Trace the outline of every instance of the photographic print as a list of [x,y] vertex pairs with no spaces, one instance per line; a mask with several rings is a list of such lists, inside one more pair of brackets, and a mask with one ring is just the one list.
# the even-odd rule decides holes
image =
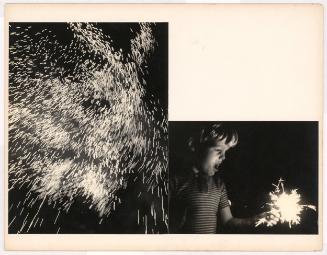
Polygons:
[[8,117],[9,135],[8,198],[8,232],[12,234],[47,233],[56,234],[115,233],[168,233],[168,200],[167,146],[168,136],[167,124],[168,100],[168,23],[31,23],[9,23],[9,98]]
[[80,251],[315,251],[323,248],[323,77],[323,6],[318,4],[47,4],[6,4],[4,24],[5,36],[4,104],[5,108],[4,145],[4,225],[5,249],[27,251],[43,250]]
[[318,234],[318,122],[199,122],[169,122],[169,175],[170,179],[169,226],[170,233],[191,234]]

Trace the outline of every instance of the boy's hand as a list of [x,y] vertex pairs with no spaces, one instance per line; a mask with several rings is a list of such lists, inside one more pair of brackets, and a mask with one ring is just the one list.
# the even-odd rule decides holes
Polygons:
[[259,214],[255,216],[254,217],[254,221],[255,227],[260,226],[258,225],[264,224],[269,227],[271,227],[277,224],[280,219],[280,214],[277,212],[267,211],[269,212],[264,212]]

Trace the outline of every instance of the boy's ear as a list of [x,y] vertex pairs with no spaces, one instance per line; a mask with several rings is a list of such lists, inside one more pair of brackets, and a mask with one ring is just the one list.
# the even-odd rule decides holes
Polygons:
[[195,152],[194,141],[194,140],[191,136],[188,140],[188,145],[189,149],[193,152]]

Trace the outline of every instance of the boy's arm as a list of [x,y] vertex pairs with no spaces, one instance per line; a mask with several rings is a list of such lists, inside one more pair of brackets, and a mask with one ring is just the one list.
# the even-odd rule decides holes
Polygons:
[[219,205],[219,209],[220,219],[222,223],[225,227],[238,228],[247,228],[253,225],[254,226],[255,225],[255,221],[254,220],[250,218],[249,219],[243,218],[245,219],[235,218],[233,216],[230,207],[230,201],[229,203],[226,187],[224,183],[222,181],[221,188],[221,199]]
[[255,226],[255,217],[251,218],[234,218],[232,214],[229,206],[225,207],[220,210],[220,219],[224,226],[236,228],[243,227],[248,227]]
[[250,228],[254,228],[256,224],[260,219],[264,218],[268,221],[273,225],[277,224],[279,217],[276,215],[272,214],[272,212],[264,212],[262,213],[249,218],[237,218],[233,217],[229,204],[227,192],[226,187],[224,183],[222,183],[221,187],[221,198],[219,206],[219,209],[220,219],[223,225],[228,228],[243,230]]
[[255,227],[255,225],[259,219],[264,218],[265,218],[270,221],[273,225],[277,224],[278,220],[277,216],[269,212],[264,212],[253,217],[247,218],[234,218],[232,214],[229,206],[225,207],[220,210],[220,219],[224,226],[235,228],[244,228]]

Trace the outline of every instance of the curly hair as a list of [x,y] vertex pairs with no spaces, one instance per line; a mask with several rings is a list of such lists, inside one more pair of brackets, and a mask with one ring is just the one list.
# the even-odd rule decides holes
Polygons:
[[237,145],[238,141],[238,135],[236,131],[232,128],[228,127],[228,126],[221,123],[216,123],[207,126],[201,129],[199,133],[189,138],[188,142],[188,146],[194,151],[198,151],[204,149],[202,148],[206,148],[214,146],[219,142],[223,142],[231,148]]

